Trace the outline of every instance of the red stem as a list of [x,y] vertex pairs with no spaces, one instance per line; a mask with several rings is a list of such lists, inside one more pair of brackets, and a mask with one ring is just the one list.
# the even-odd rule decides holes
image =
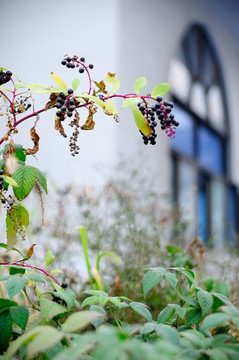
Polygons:
[[37,270],[43,272],[46,276],[51,278],[60,286],[61,286],[59,282],[51,275],[49,274],[44,270],[40,268],[26,264],[23,264],[6,262],[7,263],[0,263],[0,265],[11,266],[15,266],[28,268]]

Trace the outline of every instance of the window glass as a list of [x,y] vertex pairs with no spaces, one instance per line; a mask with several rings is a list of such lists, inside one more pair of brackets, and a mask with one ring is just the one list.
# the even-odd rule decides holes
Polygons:
[[208,180],[206,176],[201,174],[199,177],[199,181],[197,197],[197,232],[198,236],[202,239],[203,243],[206,243],[208,238],[208,225],[209,221],[208,200]]
[[226,222],[225,215],[226,217],[225,210],[225,189],[224,184],[220,181],[216,179],[212,179],[210,185],[211,189],[210,190],[211,215],[211,234],[213,242],[214,247],[219,247],[224,245],[225,231],[225,220]]
[[237,227],[237,195],[236,188],[233,186],[229,186],[227,190],[227,225],[226,223],[227,229],[227,240],[232,243],[234,243],[236,239]]
[[197,156],[199,163],[210,171],[215,173],[222,174],[224,169],[223,168],[223,144],[220,138],[215,134],[204,126],[200,125],[197,130],[198,142]]
[[188,97],[189,97],[189,93],[191,81],[191,77],[189,72],[186,66],[178,59],[173,59],[170,66],[170,80],[171,88],[176,96],[183,101],[187,101]]
[[208,110],[208,118],[211,123],[220,131],[223,132],[225,129],[224,119],[223,117],[224,113],[222,95],[219,86],[214,85],[210,87],[207,94]]
[[177,127],[176,136],[171,142],[173,148],[178,151],[185,155],[192,157],[194,156],[194,125],[195,127],[194,121],[190,114],[179,106],[177,105],[174,109],[175,118],[176,118],[178,122],[179,120],[180,126]]
[[207,116],[207,112],[206,101],[205,92],[204,88],[202,84],[198,82],[195,82],[192,87],[191,89],[190,98],[189,104],[192,110],[193,111],[204,120],[205,120]]

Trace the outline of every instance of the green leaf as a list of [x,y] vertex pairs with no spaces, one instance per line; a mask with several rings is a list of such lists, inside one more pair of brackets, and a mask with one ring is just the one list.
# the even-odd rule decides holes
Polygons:
[[65,89],[63,90],[67,90],[67,86],[65,82],[57,75],[52,72],[51,75],[51,76],[54,81],[59,87]]
[[107,315],[106,312],[102,306],[95,305],[91,305],[90,307],[90,311],[97,312],[100,314],[100,317],[92,321],[92,325],[96,328],[98,328],[104,321],[104,319],[106,316]]
[[172,307],[167,307],[163,309],[160,313],[157,320],[158,323],[163,323],[168,322],[171,316],[174,311],[174,308]]
[[25,330],[28,320],[29,316],[28,308],[26,306],[22,305],[23,306],[11,307],[10,310],[10,314],[13,322],[14,322],[23,330]]
[[183,308],[181,307],[177,304],[168,304],[168,307],[173,307],[171,308],[175,309],[176,314],[182,319],[183,319],[186,313],[186,308]]
[[147,137],[151,136],[150,135],[153,131],[150,127],[148,122],[147,121],[144,117],[143,115],[136,107],[132,106],[131,107],[136,124],[139,130]]
[[151,96],[154,98],[158,98],[156,97],[161,96],[165,94],[169,91],[170,87],[170,84],[168,83],[160,83],[162,84],[158,84],[153,90]]
[[11,275],[20,274],[24,274],[26,271],[26,269],[18,267],[10,267],[9,274]]
[[78,78],[74,78],[72,81],[72,88],[74,92],[78,87],[80,83],[80,80]]
[[224,295],[220,293],[215,292],[211,292],[211,295],[219,299],[220,300],[224,303],[228,305],[232,305],[232,304],[228,298]]
[[72,290],[68,289],[69,290],[65,290],[62,292],[52,292],[52,296],[53,295],[65,301],[67,305],[68,309],[69,309],[73,306],[76,299],[75,293]]
[[39,333],[29,344],[27,347],[27,354],[28,358],[33,359],[34,355],[38,353],[46,351],[46,350],[51,348],[57,343],[61,340],[64,335],[64,334],[53,327],[48,326],[43,333]]
[[47,299],[43,297],[41,297],[40,300],[40,304],[41,312],[43,319],[44,319],[48,321],[60,314],[65,313],[68,311],[67,308],[57,303]]
[[15,205],[8,210],[7,215],[6,221],[7,229],[7,251],[11,250],[17,241],[17,232],[20,230],[24,230],[24,226],[28,227],[29,223],[29,215],[27,210],[23,206]]
[[101,107],[103,108],[104,106],[104,102],[97,97],[92,95],[87,94],[84,94],[76,96],[77,100],[80,98],[86,99],[90,99],[91,100]]
[[187,315],[186,324],[188,325],[200,323],[198,322],[200,321],[202,317],[202,313],[201,308],[195,308],[191,310],[187,313]]
[[203,321],[201,325],[201,330],[205,330],[209,328],[216,327],[223,324],[231,319],[231,316],[227,314],[221,313],[215,313],[207,316]]
[[66,333],[70,333],[76,331],[81,330],[87,326],[93,321],[102,316],[98,312],[88,311],[80,311],[82,312],[77,312],[69,316],[68,318],[62,326],[62,330]]
[[21,200],[25,198],[29,194],[33,187],[35,182],[36,172],[36,168],[35,168],[31,166],[19,165],[17,169],[12,176],[13,179],[17,182],[18,186],[18,188],[14,187],[14,193],[18,200]]
[[46,267],[50,265],[53,261],[55,258],[55,257],[51,251],[52,250],[48,250],[46,254]]
[[117,113],[117,111],[115,106],[109,99],[104,102],[103,110],[105,114],[111,116]]
[[197,295],[198,301],[202,310],[202,313],[203,315],[206,314],[213,304],[213,299],[212,295],[208,292],[203,290],[201,290],[197,292]]
[[177,281],[178,283],[176,276],[173,274],[169,272],[166,272],[165,274],[165,278],[170,285],[173,289],[176,289],[177,285]]
[[198,302],[198,301],[193,298],[189,297],[181,296],[179,297],[186,303],[193,306],[194,307],[198,307],[200,306]]
[[142,335],[147,335],[155,331],[156,326],[157,325],[151,322],[144,324],[143,328],[141,328],[140,333]]
[[13,306],[17,306],[19,305],[15,302],[11,300],[5,299],[0,299],[0,310],[4,309],[4,308],[8,309]]
[[139,94],[147,83],[147,81],[145,77],[141,77],[137,79],[136,80],[134,83],[134,91],[138,94]]
[[149,271],[144,275],[143,280],[143,286],[144,296],[146,296],[151,289],[155,286],[159,284],[163,278],[163,276],[160,272],[154,271]]
[[45,177],[41,171],[39,169],[35,168],[36,172],[36,178],[41,186],[44,190],[46,193],[46,195],[48,191],[47,190],[47,181]]
[[115,305],[115,306],[120,308],[121,306],[121,302],[115,297],[108,297],[108,301]]
[[132,310],[133,310],[141,316],[145,318],[150,322],[152,321],[152,316],[151,314],[144,304],[136,302],[131,302],[129,305]]
[[208,349],[206,352],[206,354],[210,356],[210,359],[223,360],[228,360],[228,357],[222,350],[214,348],[215,349]]
[[52,275],[56,273],[63,273],[63,271],[59,269],[53,269],[50,273],[50,275]]
[[8,344],[11,336],[12,334],[12,322],[11,317],[9,311],[5,311],[5,312],[0,313],[0,335],[1,333],[0,340],[0,351],[1,355],[8,347]]
[[82,303],[81,306],[82,308],[90,304],[97,303],[99,298],[98,296],[89,296],[91,297],[87,297]]
[[18,187],[18,185],[16,181],[12,178],[8,176],[4,175],[0,176],[4,178],[2,179],[7,183],[13,186]]
[[28,281],[29,280],[25,277],[17,276],[18,275],[14,275],[7,279],[6,283],[6,287],[8,294],[11,300],[17,293],[18,293],[27,285]]
[[45,283],[45,279],[40,275],[35,273],[27,273],[25,276],[26,278],[36,282],[40,282]]
[[123,101],[122,106],[122,108],[129,107],[130,107],[139,103],[141,99],[140,97],[130,97],[132,98],[127,98]]
[[110,85],[114,92],[114,93],[118,90],[120,86],[120,82],[118,78],[115,77],[115,74],[109,73],[108,73],[105,78],[106,82]]
[[155,329],[157,334],[169,342],[173,344],[178,345],[179,343],[180,338],[179,334],[176,329],[168,325],[162,324],[157,324]]

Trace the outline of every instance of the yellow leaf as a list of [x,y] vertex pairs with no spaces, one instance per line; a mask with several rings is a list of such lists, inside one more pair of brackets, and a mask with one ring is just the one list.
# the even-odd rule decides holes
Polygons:
[[153,131],[150,127],[149,123],[148,122],[144,117],[140,111],[134,106],[131,106],[136,124],[138,128],[145,136],[149,138]]
[[108,72],[108,75],[107,73],[105,80],[106,78],[106,82],[110,85],[114,92],[115,92],[119,89],[120,85],[120,83],[119,79],[115,77],[115,73],[112,73]]
[[117,113],[117,111],[115,106],[109,99],[105,102],[104,103],[103,110],[106,115],[110,115],[111,116]]
[[52,72],[51,71],[51,76],[52,78],[58,86],[66,90],[67,90],[67,86],[65,82],[57,75]]

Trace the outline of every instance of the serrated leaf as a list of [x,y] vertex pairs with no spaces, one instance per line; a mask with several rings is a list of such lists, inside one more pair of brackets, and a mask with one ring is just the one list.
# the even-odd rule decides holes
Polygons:
[[29,316],[28,308],[24,305],[20,305],[22,306],[12,307],[10,309],[10,314],[13,322],[14,322],[23,330],[25,330],[28,320]]
[[2,178],[3,176],[3,180],[7,183],[13,186],[18,187],[18,185],[16,181],[11,177],[5,175],[1,175]]
[[87,297],[82,303],[81,306],[82,308],[90,304],[97,303],[99,298],[98,296],[89,296],[91,297]]
[[115,106],[109,99],[104,102],[103,110],[105,114],[111,116],[117,113],[117,111]]
[[48,326],[42,334],[42,332],[38,334],[37,335],[29,344],[27,347],[27,355],[29,359],[33,359],[34,355],[38,353],[43,352],[46,350],[51,348],[57,343],[61,340],[64,335],[64,334],[53,327]]
[[62,88],[66,90],[67,90],[67,86],[65,82],[57,75],[52,72],[51,75],[52,78],[57,85]]
[[40,282],[45,283],[45,279],[40,275],[35,273],[27,273],[25,276],[26,278],[36,282]]
[[210,359],[221,360],[228,360],[228,357],[222,350],[214,348],[215,349],[208,349],[208,350],[204,352],[211,357],[210,358]]
[[221,313],[215,313],[207,316],[203,321],[200,328],[202,329],[200,330],[205,330],[209,328],[216,327],[223,324],[231,319],[231,316],[227,314]]
[[78,78],[74,78],[72,81],[72,88],[74,92],[78,87],[80,83],[80,80]]
[[14,275],[7,279],[6,283],[6,287],[8,294],[10,298],[11,299],[25,287],[28,281],[29,280],[25,277],[17,276],[18,275]]
[[220,293],[215,292],[211,292],[211,295],[219,299],[220,300],[224,303],[228,305],[232,305],[230,300],[224,295]]
[[0,335],[1,333],[0,340],[0,351],[1,355],[8,347],[8,344],[11,336],[12,334],[12,322],[11,317],[9,311],[5,311],[0,314]]
[[43,319],[44,319],[48,321],[60,314],[65,313],[68,311],[67,308],[57,303],[42,297],[41,296],[40,303],[41,312]]
[[121,307],[121,303],[120,300],[115,297],[108,297],[108,301],[115,305],[116,306],[120,308]]
[[132,106],[131,107],[136,124],[138,128],[145,136],[149,138],[153,131],[150,127],[149,123],[148,122],[144,117],[143,115],[136,107]]
[[186,303],[195,307],[199,307],[200,306],[197,300],[194,299],[190,297],[180,296],[181,299]]
[[140,315],[141,316],[148,320],[150,323],[152,320],[152,316],[148,309],[142,304],[134,302],[133,302],[129,304],[130,308]]
[[14,193],[18,200],[21,200],[25,198],[29,194],[33,187],[35,182],[36,172],[36,168],[35,168],[31,166],[19,165],[17,169],[12,176],[13,179],[17,182],[18,186],[18,188],[14,187]]
[[67,306],[68,310],[69,309],[73,306],[76,299],[75,293],[72,290],[68,289],[69,290],[65,290],[62,292],[55,292],[51,294],[55,296],[56,297],[58,297],[66,302]]
[[50,265],[53,261],[55,258],[55,257],[51,251],[52,250],[48,250],[46,254],[46,267]]
[[168,325],[162,324],[157,324],[155,329],[156,333],[169,342],[175,345],[178,345],[179,343],[180,338],[179,334],[176,329]]
[[202,310],[202,313],[203,315],[208,312],[208,311],[211,307],[213,303],[213,299],[212,295],[208,292],[203,290],[201,290],[197,292],[197,295],[198,301]]
[[141,77],[137,79],[136,80],[134,83],[134,91],[138,94],[139,94],[147,83],[147,81],[145,77]]
[[5,307],[6,309],[11,307],[12,306],[18,306],[18,304],[14,301],[7,299],[0,299],[0,310],[4,309]]
[[15,205],[8,210],[7,215],[6,221],[7,229],[7,249],[8,251],[12,249],[17,241],[17,233],[19,230],[23,230],[25,225],[27,227],[29,224],[29,216],[28,212],[23,206]]
[[147,335],[155,331],[156,326],[157,325],[151,322],[144,324],[143,328],[140,329],[140,334],[143,335]]
[[63,329],[64,333],[68,333],[76,331],[81,330],[91,323],[93,321],[102,316],[97,312],[89,311],[82,311],[73,314],[68,317],[68,318],[62,326],[62,331]]
[[110,85],[114,92],[114,93],[118,90],[120,86],[120,82],[118,78],[115,77],[115,73],[112,73],[108,72],[108,74],[107,74],[105,79],[108,84]]
[[139,103],[141,99],[140,97],[133,97],[135,98],[130,97],[132,98],[127,98],[123,101],[122,106],[122,108],[129,107],[130,107]]
[[167,307],[163,309],[160,313],[157,320],[158,323],[164,323],[168,321],[169,321],[169,320],[171,316],[174,311],[174,308],[172,307]]
[[181,307],[177,304],[168,304],[169,307],[173,307],[174,308],[177,315],[182,319],[183,319],[186,313],[186,308],[183,308]]
[[176,289],[177,285],[177,281],[178,283],[176,276],[173,274],[169,272],[166,272],[165,277],[165,278],[170,285],[173,289]]
[[158,84],[153,90],[151,95],[154,99],[155,98],[159,96],[161,96],[165,94],[169,91],[170,87],[170,84],[168,83],[160,83],[162,84]]
[[36,167],[35,171],[36,169],[36,178],[43,189],[46,193],[46,195],[48,191],[47,190],[47,181],[45,177],[42,172],[38,169]]
[[143,280],[143,286],[144,296],[146,296],[151,289],[155,286],[159,284],[163,278],[163,275],[160,273],[156,271],[149,271],[144,275]]
[[202,317],[202,313],[201,308],[195,308],[191,310],[187,313],[186,324],[188,325],[200,323],[198,322],[200,321]]

